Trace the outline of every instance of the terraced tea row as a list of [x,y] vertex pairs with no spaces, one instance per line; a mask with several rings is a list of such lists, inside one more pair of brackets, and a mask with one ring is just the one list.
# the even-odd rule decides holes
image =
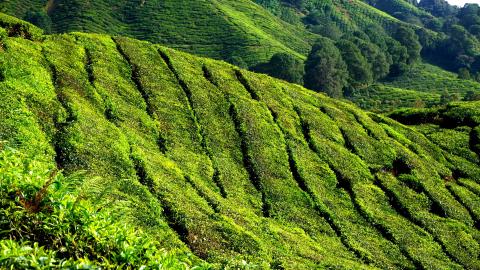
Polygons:
[[[149,43],[126,38],[84,34],[45,36],[45,41],[32,41],[21,38],[8,38],[3,49],[1,64],[3,79],[1,83],[0,139],[38,159],[46,161],[70,174],[83,169],[91,176],[101,176],[105,187],[124,179],[132,184],[123,188],[124,198],[137,206],[127,211],[125,222],[143,229],[156,238],[166,247],[176,247],[187,250],[208,261],[221,263],[231,260],[247,260],[264,267],[282,266],[291,269],[319,267],[368,268],[478,268],[480,249],[479,214],[478,209],[480,174],[478,163],[478,122],[460,122],[455,129],[444,129],[460,147],[436,146],[436,130],[407,127],[384,116],[366,113],[353,106],[266,76],[244,71],[225,63],[193,56]],[[142,201],[135,185],[144,185],[153,196],[154,201]],[[457,109],[474,120],[479,112],[473,102],[470,110]],[[163,208],[161,216],[152,213]]]

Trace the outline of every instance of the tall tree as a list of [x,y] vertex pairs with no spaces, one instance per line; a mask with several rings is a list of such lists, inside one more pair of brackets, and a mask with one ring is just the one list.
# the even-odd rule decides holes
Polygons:
[[410,64],[414,62],[420,58],[420,52],[422,48],[418,37],[412,28],[401,25],[397,29],[394,35],[394,37],[399,43],[405,47],[406,47],[408,54],[408,59],[407,63]]
[[359,49],[367,61],[370,67],[374,80],[380,79],[385,77],[389,73],[389,69],[391,64],[388,59],[385,53],[376,45],[369,41],[354,37],[350,39]]
[[408,58],[408,54],[407,49],[403,46],[396,40],[392,38],[387,38],[386,41],[388,53],[391,56],[392,64],[390,67],[389,76],[397,76],[403,73],[407,70],[408,66],[407,64]]
[[424,9],[429,12],[433,15],[439,17],[444,17],[448,16],[453,15],[457,12],[454,6],[449,5],[449,3],[445,0],[421,0],[418,6]]
[[268,63],[260,65],[253,69],[255,71],[265,73],[271,76],[290,82],[299,84],[303,84],[304,68],[302,61],[289,54],[283,53],[274,54]]
[[318,91],[326,92],[330,97],[341,97],[343,94],[343,88],[347,82],[348,74],[347,67],[338,49],[330,39],[326,38],[320,38],[313,46],[305,65],[305,74],[304,81],[306,87]]
[[343,39],[335,43],[338,49],[339,49],[343,59],[347,65],[347,69],[349,74],[348,82],[350,87],[357,88],[362,88],[372,83],[373,79],[372,70],[371,72],[370,66],[365,58],[357,46],[353,42]]

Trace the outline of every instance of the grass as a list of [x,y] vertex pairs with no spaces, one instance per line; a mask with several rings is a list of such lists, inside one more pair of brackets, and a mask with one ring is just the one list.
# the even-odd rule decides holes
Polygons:
[[[11,186],[25,188],[25,192],[40,189],[50,171],[61,170],[63,175],[57,182],[66,183],[83,172],[73,190],[86,192],[82,199],[87,207],[101,207],[105,213],[120,213],[115,218],[131,232],[142,232],[141,238],[154,239],[158,248],[165,248],[167,260],[189,261],[188,266],[201,265],[212,268],[306,269],[319,268],[357,269],[457,269],[478,267],[480,250],[478,201],[480,194],[480,173],[478,167],[479,118],[478,103],[454,103],[438,109],[404,110],[386,116],[363,111],[354,105],[267,76],[245,71],[224,62],[199,57],[158,45],[123,37],[78,33],[42,36],[38,41],[12,34],[5,41],[0,63],[3,74],[0,84],[0,142],[22,153],[16,160],[25,166],[21,173],[30,182],[23,186],[21,178],[11,177]],[[40,238],[28,243],[19,238],[11,243],[12,233],[1,230],[0,249],[12,259],[31,254],[37,257],[56,258],[61,249]],[[21,212],[26,207],[17,193],[11,192],[13,199],[8,204]],[[110,243],[109,232],[102,231],[103,238],[87,242],[94,247],[100,243]],[[38,166],[41,177],[28,177],[33,165]],[[105,262],[93,256],[88,263],[101,266]],[[83,256],[69,255],[65,260],[79,261]],[[101,197],[98,190],[108,190],[106,197]],[[7,163],[15,157],[5,155]]]

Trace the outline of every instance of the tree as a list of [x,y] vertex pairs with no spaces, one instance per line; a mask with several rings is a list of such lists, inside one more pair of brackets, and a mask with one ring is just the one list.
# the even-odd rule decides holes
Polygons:
[[479,18],[480,6],[477,4],[467,4],[469,3],[465,4],[463,8],[461,8],[459,13],[457,17],[462,25],[466,28],[468,28],[472,25],[480,24],[480,16]]
[[451,6],[446,0],[421,0],[418,6],[424,9],[429,12],[433,15],[437,17],[444,17],[452,15],[454,15],[456,11],[455,7]]
[[292,83],[303,84],[304,68],[303,63],[298,59],[291,55],[284,53],[278,53],[273,55],[269,62],[254,69],[256,71],[268,74],[273,77],[279,78]]
[[309,13],[304,19],[304,23],[309,26],[309,30],[313,32],[322,36],[327,37],[333,40],[338,40],[343,35],[342,31],[335,22],[332,18],[332,10],[328,5],[322,9],[319,9]]
[[[387,38],[390,38],[385,31],[384,28],[377,24],[369,24],[366,28],[364,32],[368,37],[369,38],[368,40],[379,47],[382,50],[387,50],[387,46],[386,41]],[[363,40],[367,40],[365,39],[363,38]]]
[[474,90],[469,90],[466,94],[464,98],[462,99],[465,101],[476,101],[480,100],[480,92],[476,91],[478,92],[472,91]]
[[373,43],[366,40],[360,39],[355,37],[350,39],[360,50],[362,54],[365,58],[369,64],[373,76],[373,80],[377,80],[385,77],[389,72],[390,64],[386,55],[378,46]]
[[424,19],[424,24],[427,28],[432,30],[435,31],[441,31],[442,27],[442,21],[439,19],[435,17],[431,17],[433,18],[428,18]]
[[459,25],[452,25],[450,29],[449,34],[450,38],[446,41],[445,48],[447,53],[452,56],[457,56],[462,54],[467,55],[475,55],[475,41],[469,33],[465,29],[465,28]]
[[470,26],[469,27],[469,32],[473,35],[478,39],[480,39],[480,24],[475,24]]
[[392,59],[392,64],[390,67],[389,75],[392,76],[396,76],[400,75],[406,71],[408,67],[407,62],[408,58],[408,54],[407,49],[403,46],[397,41],[393,39],[389,38],[391,39],[386,39],[387,46],[388,48],[388,52]]
[[349,74],[348,82],[351,87],[356,88],[362,88],[369,85],[373,82],[373,76],[371,71],[370,66],[365,58],[361,52],[356,45],[352,42],[348,40],[342,39],[336,43],[337,48],[339,49],[343,59],[347,65],[347,69]]
[[322,23],[318,25],[314,25],[310,27],[310,31],[314,33],[318,34],[322,36],[327,37],[333,40],[337,40],[340,39],[343,34],[341,30],[334,22],[329,20],[325,20],[324,23]]
[[471,78],[471,76],[469,70],[466,68],[460,68],[458,72],[458,77],[459,79],[470,80]]
[[399,43],[405,47],[406,47],[408,54],[408,58],[407,63],[409,64],[413,63],[419,59],[420,57],[420,52],[422,48],[422,47],[419,41],[418,37],[412,28],[401,25],[397,29],[394,35],[394,37]]
[[316,91],[322,91],[333,97],[341,97],[343,88],[347,82],[348,74],[347,67],[339,51],[331,40],[327,38],[320,38],[313,46],[305,65],[305,76],[304,78],[305,86]]

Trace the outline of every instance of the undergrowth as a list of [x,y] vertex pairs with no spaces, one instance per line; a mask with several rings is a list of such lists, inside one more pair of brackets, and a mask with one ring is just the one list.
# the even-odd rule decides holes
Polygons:
[[[108,207],[115,199],[110,190],[95,190],[95,182],[102,179],[86,179],[80,173],[67,177],[53,169],[47,163],[37,160],[11,148],[6,147],[0,154],[0,267],[14,269],[41,269],[62,268],[91,269],[110,268],[161,269],[209,269],[213,266],[206,263],[202,263],[192,255],[161,248],[157,242],[140,230],[119,222],[121,212]],[[100,197],[97,204],[93,204],[86,200],[86,193],[95,193]]]

